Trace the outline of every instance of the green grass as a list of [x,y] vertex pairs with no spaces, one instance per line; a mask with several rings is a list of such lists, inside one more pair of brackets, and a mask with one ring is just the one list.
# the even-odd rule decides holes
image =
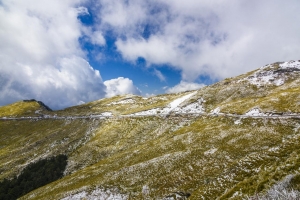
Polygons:
[[21,101],[12,104],[0,107],[0,117],[20,116],[24,116],[31,115],[29,116],[36,115],[35,111],[39,110],[43,110],[37,102],[25,102]]
[[[257,119],[242,119],[242,124],[235,126],[233,118],[219,117],[203,117],[191,119],[186,119],[181,117],[164,119],[155,117],[151,118],[144,117],[135,119],[113,120],[103,122],[88,142],[70,154],[70,160],[81,164],[81,169],[74,166],[70,166],[72,173],[60,180],[37,190],[30,194],[38,195],[34,199],[46,199],[51,196],[59,198],[63,197],[66,191],[78,191],[86,187],[92,189],[97,186],[108,188],[119,188],[122,192],[130,194],[132,199],[140,199],[143,185],[148,185],[151,189],[150,197],[155,198],[163,197],[175,191],[182,191],[192,193],[190,199],[199,199],[203,196],[207,199],[214,199],[218,197],[225,199],[233,196],[236,192],[241,191],[238,199],[244,196],[262,192],[276,181],[288,174],[295,173],[299,168],[299,129],[296,133],[294,129],[298,122],[293,120]],[[173,127],[187,120],[179,129],[172,131]],[[216,148],[216,151],[209,151]]]
[[86,140],[88,140],[89,129],[98,123],[86,120],[74,120],[70,121],[60,120],[48,120],[33,120],[29,121],[25,120],[5,121],[0,121],[0,180],[4,178],[11,177],[18,174],[28,163],[36,161],[43,158],[60,154],[68,154],[70,153]]

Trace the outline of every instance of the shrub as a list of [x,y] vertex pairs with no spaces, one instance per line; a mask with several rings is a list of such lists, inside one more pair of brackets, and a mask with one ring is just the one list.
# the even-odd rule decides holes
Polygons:
[[67,164],[67,155],[58,155],[58,156],[45,159],[39,161],[35,163],[29,164],[21,173],[18,177],[15,177],[11,180],[4,179],[0,184],[0,200],[9,200],[16,199],[35,189],[45,185],[58,179],[62,177]]

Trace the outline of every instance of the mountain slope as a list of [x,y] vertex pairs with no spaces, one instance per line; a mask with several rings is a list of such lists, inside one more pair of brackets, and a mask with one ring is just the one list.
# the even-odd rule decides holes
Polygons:
[[239,199],[266,191],[277,182],[292,174],[298,174],[300,167],[299,147],[300,135],[300,61],[275,63],[240,76],[224,80],[213,85],[194,91],[143,98],[138,96],[128,95],[104,99],[59,111],[51,111],[43,110],[44,114],[38,114],[33,111],[41,109],[29,107],[34,102],[22,102],[20,112],[12,112],[14,105],[0,107],[1,114],[0,127],[0,165],[1,179],[14,176],[31,162],[63,153],[68,156],[68,164],[63,178],[31,192],[20,199],[92,199],[96,198],[110,199],[226,199]]
[[9,105],[0,107],[0,117],[9,117],[28,116],[38,116],[42,114],[50,113],[52,110],[42,102],[41,101],[37,101],[33,99],[31,100],[25,100],[17,102],[14,103]]

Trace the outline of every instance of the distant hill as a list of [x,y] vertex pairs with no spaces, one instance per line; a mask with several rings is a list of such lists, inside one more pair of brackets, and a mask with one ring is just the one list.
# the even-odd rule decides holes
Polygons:
[[11,179],[20,174],[30,164],[60,155],[67,155],[67,165],[62,178],[37,189],[25,195],[21,199],[161,199],[169,200],[176,199],[243,199],[258,196],[267,198],[283,190],[289,196],[293,191],[298,199],[300,187],[300,61],[290,61],[270,64],[248,73],[221,81],[215,84],[193,91],[155,96],[147,98],[134,95],[125,95],[102,99],[57,111],[53,111],[41,102],[34,100],[26,100],[0,107],[0,180]]

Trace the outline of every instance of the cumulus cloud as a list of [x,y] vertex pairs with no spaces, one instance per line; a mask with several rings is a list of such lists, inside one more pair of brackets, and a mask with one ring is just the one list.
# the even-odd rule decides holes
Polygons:
[[[300,4],[298,0],[291,0],[287,2],[279,0],[252,1],[234,0],[210,1],[182,0],[97,0],[93,1],[81,0],[39,0],[2,0],[0,4],[0,105],[27,98],[35,98],[43,101],[55,109],[118,94],[132,93],[141,94],[129,79],[121,78],[103,82],[99,71],[95,69],[87,62],[86,49],[82,49],[79,41],[84,41],[94,45],[105,46],[107,42],[105,36],[109,35],[115,42],[116,49],[124,59],[134,62],[141,57],[145,59],[148,67],[154,66],[154,73],[161,81],[165,81],[168,77],[160,72],[155,65],[167,65],[171,68],[181,71],[182,82],[173,88],[174,93],[182,88],[194,89],[186,86],[201,76],[207,76],[214,80],[236,75],[272,62],[299,59],[300,45],[300,27],[298,23],[300,19]],[[93,16],[94,24],[85,26],[77,19],[84,15]],[[100,59],[105,56],[103,52],[91,52]],[[93,6],[88,9],[84,6],[92,2]]]
[[[110,1],[108,8],[107,1],[101,1],[105,12],[101,12],[103,23],[115,28],[119,36],[116,42],[117,48],[124,58],[130,61],[134,61],[140,57],[144,57],[148,64],[160,65],[166,64],[182,72],[182,79],[186,81],[192,81],[201,75],[205,75],[213,79],[220,79],[242,73],[272,62],[299,59],[300,43],[300,27],[298,23],[300,19],[300,3],[296,0],[286,2],[278,0],[254,1],[227,0],[219,1],[212,1],[206,0],[202,1],[190,0],[185,1],[177,0],[156,0],[152,1],[120,0]],[[145,27],[150,27],[150,33],[145,35]],[[138,9],[134,13],[131,20],[132,9]]]
[[190,82],[181,81],[181,82],[173,87],[166,89],[166,92],[169,93],[175,93],[187,91],[200,89],[201,88],[205,86],[205,84],[201,84]]
[[85,33],[85,37],[87,37],[84,39],[92,44],[102,46],[106,44],[106,41],[104,37],[102,32],[98,30],[94,31],[90,28],[85,28],[83,32]]
[[104,90],[104,86],[99,71],[93,69],[84,58],[84,54],[82,51],[78,42],[78,38],[82,35],[82,26],[77,19],[77,15],[82,15],[87,10],[76,6],[81,1],[66,1],[62,2],[58,0],[48,1],[40,1],[26,0],[22,1],[12,0],[4,0],[0,6],[0,35],[1,41],[0,52],[0,72],[2,80],[0,84],[0,104],[5,104],[23,99],[34,98],[41,100],[53,108],[61,108],[66,106],[75,105],[81,101],[86,101],[100,97],[105,95]]
[[122,86],[114,86],[108,84],[108,89],[103,82],[99,71],[92,68],[86,60],[85,55],[78,41],[80,37],[87,37],[92,44],[105,45],[105,40],[101,31],[93,30],[89,27],[84,27],[77,18],[81,15],[88,15],[89,13],[87,8],[80,6],[83,1],[79,0],[69,0],[63,1],[57,0],[45,1],[23,0],[25,1],[11,0],[4,0],[0,5],[0,96],[0,105],[2,105],[25,99],[30,99],[34,98],[43,101],[51,107],[57,109],[79,104],[105,97],[107,91],[109,95],[136,91],[131,81],[126,79],[119,80],[120,83],[129,84],[123,90]]
[[122,77],[118,77],[118,78],[105,81],[104,80],[104,85],[107,87],[106,92],[106,97],[110,97],[118,95],[127,94],[135,94],[140,95],[141,93],[141,92],[133,83],[133,81],[127,78]]

